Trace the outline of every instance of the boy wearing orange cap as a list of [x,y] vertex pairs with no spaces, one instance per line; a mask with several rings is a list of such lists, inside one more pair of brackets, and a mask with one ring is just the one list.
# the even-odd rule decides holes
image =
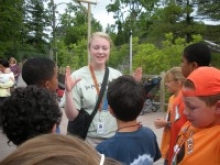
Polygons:
[[184,102],[185,108],[184,113],[189,122],[185,123],[180,132],[174,149],[174,156],[172,160],[172,164],[185,165],[191,165],[189,164],[198,165],[204,164],[215,165],[220,164],[220,100],[220,70],[212,67],[200,67],[191,73],[188,77],[184,84],[182,91]]
[[[183,77],[188,77],[193,71],[200,67],[207,66],[209,66],[211,59],[211,52],[207,45],[200,43],[193,43],[195,44],[188,45],[184,50],[182,57],[182,67],[181,65]],[[186,117],[183,113],[184,109],[184,105],[183,101],[182,92],[179,92],[173,104],[173,109],[171,112],[170,118],[171,124],[170,130],[171,136],[169,145],[169,149],[165,160],[165,165],[171,165],[172,159],[174,152],[174,148],[178,134],[181,129],[181,128],[187,121]]]

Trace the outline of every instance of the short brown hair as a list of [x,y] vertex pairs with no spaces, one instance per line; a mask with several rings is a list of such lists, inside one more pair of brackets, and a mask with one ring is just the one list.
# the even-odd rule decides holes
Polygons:
[[[99,153],[89,144],[74,136],[70,136],[58,134],[46,134],[41,136],[36,137],[24,143],[20,146],[11,154],[4,159],[0,164],[1,165],[20,165],[18,164],[27,165],[61,165],[59,164],[66,165],[99,165],[101,157]],[[105,157],[105,161],[103,165],[121,165],[120,163],[112,159],[106,158]]]

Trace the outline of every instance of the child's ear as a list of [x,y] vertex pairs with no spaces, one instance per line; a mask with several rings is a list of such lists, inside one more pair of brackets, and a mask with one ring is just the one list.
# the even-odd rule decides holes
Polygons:
[[216,114],[219,115],[220,115],[220,100],[218,100],[216,104]]
[[197,63],[196,62],[192,62],[191,65],[193,69],[194,70],[198,68],[199,67]]
[[50,82],[48,81],[46,81],[44,85],[45,88],[49,89],[50,87]]

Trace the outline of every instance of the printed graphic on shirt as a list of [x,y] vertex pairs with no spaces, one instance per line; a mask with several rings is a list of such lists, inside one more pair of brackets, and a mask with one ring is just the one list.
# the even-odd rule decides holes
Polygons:
[[[182,136],[179,136],[177,141],[177,143],[174,148],[175,152],[174,151],[174,156],[172,161],[172,165],[175,165],[179,163],[183,160],[185,153],[188,155],[192,153],[193,153],[194,149],[194,139],[192,137],[194,133],[192,130],[189,130],[188,133],[182,134]],[[185,141],[182,145],[178,143],[178,142],[182,142],[180,141]],[[188,137],[187,139],[183,139],[186,137]],[[186,152],[185,149],[185,145],[186,147]]]
[[141,156],[140,155],[137,159],[133,160],[135,161],[130,164],[131,165],[148,165],[153,164],[153,159],[150,155],[146,154],[145,154]]

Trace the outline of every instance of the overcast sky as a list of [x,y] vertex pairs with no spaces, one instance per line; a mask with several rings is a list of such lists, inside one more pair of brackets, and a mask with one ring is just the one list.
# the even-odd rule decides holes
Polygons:
[[[105,29],[108,23],[111,24],[113,24],[114,23],[113,14],[111,13],[108,14],[106,11],[106,6],[111,3],[111,0],[97,0],[97,5],[93,4],[91,6],[91,12],[93,15],[97,20],[98,21],[100,21],[100,23],[103,27]],[[60,4],[62,5],[58,5],[57,9],[59,10],[59,13],[65,12],[64,11],[66,7],[65,4]],[[54,0],[54,1],[56,4],[64,2],[67,3],[72,1],[70,0]],[[83,4],[87,7],[88,6],[87,3],[81,2]],[[94,0],[92,1],[96,1],[96,0]]]

